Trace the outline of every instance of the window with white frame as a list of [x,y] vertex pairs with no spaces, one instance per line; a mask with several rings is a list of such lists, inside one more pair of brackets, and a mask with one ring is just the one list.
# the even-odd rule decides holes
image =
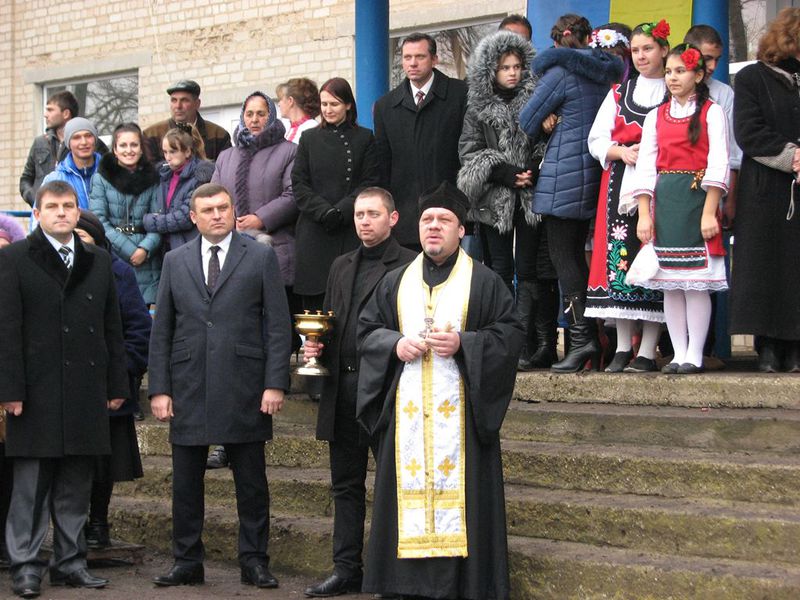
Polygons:
[[70,81],[47,84],[43,87],[43,104],[47,103],[47,98],[55,93],[66,90],[74,94],[78,102],[80,115],[90,120],[96,126],[101,137],[106,138],[110,136],[116,126],[125,122],[138,122],[138,74],[134,72]]

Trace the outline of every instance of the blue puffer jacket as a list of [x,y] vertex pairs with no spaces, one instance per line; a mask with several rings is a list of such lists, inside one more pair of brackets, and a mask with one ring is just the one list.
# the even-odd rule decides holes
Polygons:
[[[99,168],[92,181],[89,208],[100,220],[113,252],[127,263],[138,247],[144,249],[148,256],[144,263],[135,268],[136,279],[146,304],[155,303],[161,268],[161,236],[157,233],[144,233],[143,215],[158,211],[157,193],[158,175],[154,168],[142,160],[136,171],[131,172],[119,165],[114,155],[110,152],[101,159]],[[125,227],[133,228],[133,232],[125,233]]]
[[520,126],[535,141],[544,136],[541,127],[543,120],[553,112],[561,118],[549,139],[533,200],[533,211],[539,214],[577,220],[589,220],[595,216],[602,169],[599,164],[589,153],[587,139],[597,112],[612,83],[618,81],[623,71],[622,60],[600,50],[559,48],[551,48],[540,53],[532,62],[532,69],[540,78],[530,100],[520,114]]
[[200,185],[210,182],[214,172],[214,164],[193,156],[180,173],[178,183],[168,209],[166,205],[166,199],[173,173],[168,164],[164,164],[159,168],[160,182],[158,193],[158,204],[161,212],[145,214],[143,223],[146,231],[165,234],[164,251],[174,249],[196,237],[198,232],[190,217],[190,200],[193,192]]
[[51,172],[43,179],[42,184],[48,183],[52,181],[64,181],[73,187],[78,197],[79,208],[88,209],[92,178],[98,168],[101,156],[99,153],[95,153],[95,158],[94,163],[91,167],[79,168],[75,165],[71,152],[64,159],[56,165],[55,170]]

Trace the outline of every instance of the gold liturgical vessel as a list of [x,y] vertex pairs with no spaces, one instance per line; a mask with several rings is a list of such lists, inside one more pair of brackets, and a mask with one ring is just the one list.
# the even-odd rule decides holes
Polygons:
[[[295,328],[297,332],[312,341],[316,342],[333,328],[333,322],[335,318],[333,311],[329,311],[325,314],[318,310],[315,314],[311,314],[309,310],[305,310],[303,314],[295,314]],[[316,376],[314,377],[330,375],[328,369],[322,365],[318,363],[316,357],[310,359],[305,365],[297,367],[295,371],[297,375]]]

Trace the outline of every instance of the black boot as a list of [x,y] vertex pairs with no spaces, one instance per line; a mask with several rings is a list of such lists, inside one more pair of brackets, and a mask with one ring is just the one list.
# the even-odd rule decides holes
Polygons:
[[536,338],[536,331],[533,324],[534,314],[537,304],[537,290],[535,281],[519,281],[517,287],[516,310],[516,316],[526,334],[525,340],[517,366],[517,370],[522,371],[527,371],[531,369],[530,364],[531,356],[535,350]]
[[789,373],[800,373],[800,341],[787,341],[785,344],[786,350],[784,364],[784,370]]
[[758,367],[761,372],[770,373],[775,373],[781,371],[781,365],[783,350],[781,341],[773,338],[765,337],[759,337],[757,340],[758,354]]
[[536,351],[532,354],[525,370],[550,368],[558,359],[556,348],[557,344],[557,316],[559,305],[558,285],[556,280],[540,280],[537,284],[538,293],[534,316],[534,328],[536,336]]
[[107,520],[103,521],[99,520],[90,519],[87,523],[84,529],[85,536],[87,547],[91,549],[104,549],[111,546],[109,525]]
[[94,477],[92,485],[90,508],[88,519],[84,529],[87,547],[93,549],[102,549],[111,547],[108,518],[108,509],[114,485],[110,470],[110,456],[102,456],[96,458]]
[[569,331],[570,341],[570,350],[563,360],[552,365],[551,371],[558,373],[573,373],[582,370],[587,361],[591,360],[591,365],[594,370],[599,366],[600,350],[597,340],[596,320],[584,317],[585,301],[585,293],[566,296],[563,301],[567,307],[567,316],[570,323]]

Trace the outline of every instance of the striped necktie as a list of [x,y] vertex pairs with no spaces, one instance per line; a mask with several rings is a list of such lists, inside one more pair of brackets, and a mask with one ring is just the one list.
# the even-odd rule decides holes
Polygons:
[[66,245],[62,245],[59,250],[59,254],[60,254],[63,261],[68,270],[72,270],[73,262],[72,250]]

